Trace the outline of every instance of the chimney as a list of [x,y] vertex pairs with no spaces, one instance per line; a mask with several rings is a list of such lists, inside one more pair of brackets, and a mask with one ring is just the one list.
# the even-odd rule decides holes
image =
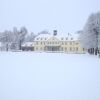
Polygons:
[[57,34],[57,30],[52,31],[54,32],[53,35],[56,36]]

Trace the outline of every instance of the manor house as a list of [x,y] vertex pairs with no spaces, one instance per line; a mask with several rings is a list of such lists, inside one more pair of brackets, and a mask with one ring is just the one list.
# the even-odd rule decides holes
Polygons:
[[66,36],[60,36],[62,35],[58,36],[57,33],[57,32],[55,29],[53,35],[49,34],[41,34],[37,36],[34,40],[34,42],[28,42],[22,45],[22,49],[25,50],[31,50],[37,52],[58,52],[73,53],[85,53],[85,51],[80,42],[79,38],[79,34],[66,34]]

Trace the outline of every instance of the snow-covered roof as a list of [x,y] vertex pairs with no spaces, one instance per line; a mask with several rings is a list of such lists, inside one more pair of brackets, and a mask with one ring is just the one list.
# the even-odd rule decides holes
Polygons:
[[38,35],[35,39],[35,41],[45,41],[49,39],[49,38],[53,36],[49,34],[42,34]]
[[51,38],[54,37],[56,37],[58,40],[63,41],[74,41],[78,40],[79,36],[79,34],[72,34],[60,35],[56,35],[56,36],[48,34],[42,34],[38,35],[35,39],[35,41],[46,41]]
[[27,46],[27,47],[34,46],[34,42],[26,42],[24,43],[23,43],[22,47]]
[[65,35],[60,35],[58,36],[57,34],[56,38],[57,38],[61,41],[74,41],[78,40],[79,35],[77,34],[67,34]]

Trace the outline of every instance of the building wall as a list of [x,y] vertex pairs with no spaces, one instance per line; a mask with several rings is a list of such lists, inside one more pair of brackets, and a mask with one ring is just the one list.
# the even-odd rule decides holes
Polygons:
[[34,41],[34,51],[38,51],[41,52],[42,50],[42,52],[46,51],[46,47],[48,46],[52,47],[50,46],[54,47],[58,46],[57,47],[59,46],[59,52],[73,53],[85,53],[84,47],[83,49],[79,41],[77,40],[69,40],[71,41],[65,40],[67,41],[63,40],[65,41],[61,40],[60,40],[54,37],[51,37],[50,39],[43,41],[43,39],[36,41]]

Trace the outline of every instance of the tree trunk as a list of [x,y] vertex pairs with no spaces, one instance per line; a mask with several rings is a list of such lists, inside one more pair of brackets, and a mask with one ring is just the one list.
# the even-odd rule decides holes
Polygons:
[[91,47],[90,52],[92,55],[92,49]]
[[92,48],[90,48],[90,54],[92,54]]
[[6,44],[6,51],[8,51],[8,44]]
[[90,49],[88,49],[88,53],[90,54]]
[[94,54],[94,48],[92,48],[93,52],[93,56]]
[[95,51],[95,55],[99,54],[98,53],[98,48],[96,48]]
[[92,52],[93,56],[94,54],[94,48],[91,48]]
[[21,39],[19,45],[19,50],[21,50]]

